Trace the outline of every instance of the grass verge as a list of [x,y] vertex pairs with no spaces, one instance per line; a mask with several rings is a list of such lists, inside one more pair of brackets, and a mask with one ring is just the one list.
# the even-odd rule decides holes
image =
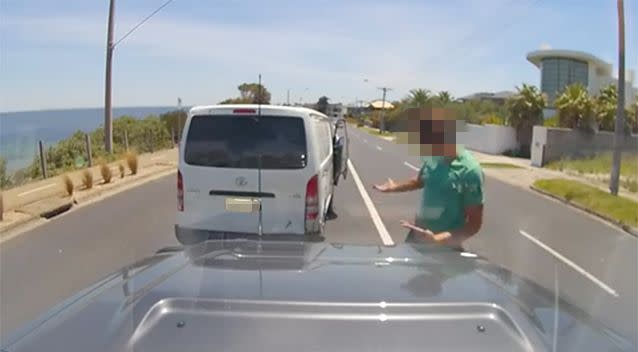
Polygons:
[[611,219],[623,225],[627,225],[633,227],[638,227],[638,202],[619,196],[614,196],[599,189],[576,181],[561,179],[542,179],[535,182],[534,187],[565,200],[585,208],[606,218]]
[[506,163],[490,162],[484,162],[480,163],[482,167],[489,168],[507,168],[518,169],[522,169],[523,167],[513,164]]

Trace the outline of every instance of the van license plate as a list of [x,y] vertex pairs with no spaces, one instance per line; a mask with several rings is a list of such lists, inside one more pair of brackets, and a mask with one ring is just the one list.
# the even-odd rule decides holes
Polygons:
[[225,198],[225,208],[226,212],[249,213],[258,212],[260,204],[259,199],[251,198]]

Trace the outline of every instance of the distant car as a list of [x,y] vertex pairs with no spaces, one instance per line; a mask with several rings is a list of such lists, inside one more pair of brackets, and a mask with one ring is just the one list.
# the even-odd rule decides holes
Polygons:
[[321,233],[325,223],[325,216],[332,198],[334,185],[333,140],[335,129],[331,118],[314,110],[305,108],[265,105],[220,105],[195,107],[189,112],[179,153],[178,182],[178,206],[176,230],[177,239],[184,245],[208,238],[228,237],[245,234],[280,235],[309,235]]

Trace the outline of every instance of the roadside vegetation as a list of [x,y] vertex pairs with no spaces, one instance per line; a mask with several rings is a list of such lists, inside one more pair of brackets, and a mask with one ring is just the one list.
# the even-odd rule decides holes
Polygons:
[[90,169],[84,169],[82,173],[82,179],[81,177],[82,183],[85,189],[91,189],[93,186],[93,175]]
[[[68,172],[88,167],[88,157],[86,149],[86,135],[88,134],[91,141],[91,156],[93,160],[101,160],[106,163],[123,158],[127,150],[135,150],[140,153],[150,152],[170,148],[174,145],[171,139],[171,134],[177,141],[179,132],[183,129],[186,117],[186,113],[182,111],[173,111],[158,116],[150,115],[140,120],[131,116],[122,116],[113,120],[113,147],[115,151],[111,154],[107,153],[104,147],[104,129],[100,127],[87,133],[81,131],[77,131],[67,138],[47,147],[45,151],[48,175],[55,176]],[[6,171],[6,161],[0,157],[0,188],[4,189],[21,185],[30,181],[42,178],[39,156],[35,155],[30,165],[11,174]]]
[[[612,153],[603,153],[594,156],[582,158],[566,158],[556,161],[551,162],[545,167],[547,168],[560,171],[576,173],[582,176],[602,182],[609,183],[609,170],[611,170],[612,160]],[[638,152],[634,153],[625,153],[622,155],[620,184],[621,188],[634,193],[638,193]]]
[[[612,162],[612,153],[603,153],[595,156],[577,159],[575,158],[567,158],[551,162],[546,166],[547,168],[561,171],[570,170],[583,174],[607,174],[611,168]],[[638,178],[638,152],[634,153],[623,153],[621,164],[621,176]]]
[[508,163],[490,162],[481,162],[480,165],[485,168],[503,168],[508,169],[506,168],[515,169],[522,169],[522,167],[517,165]]
[[575,181],[560,179],[546,179],[544,180],[538,180],[533,184],[536,188],[558,197],[569,202],[579,205],[605,217],[612,219],[623,225],[627,225],[633,227],[638,227],[638,202],[619,196],[614,196],[597,188]]
[[[464,101],[456,99],[446,91],[442,91],[436,94],[429,90],[420,88],[411,90],[408,95],[400,100],[391,101],[395,108],[385,112],[386,129],[390,131],[396,131],[400,126],[403,110],[412,107],[439,107],[448,108],[454,111],[457,119],[474,124],[491,124],[511,126],[517,130],[517,137],[523,146],[531,144],[531,132],[534,125],[544,125],[550,127],[576,128],[587,131],[597,130],[604,131],[613,131],[617,96],[616,88],[612,85],[603,88],[599,94],[592,97],[582,85],[576,84],[567,87],[557,97],[555,103],[558,111],[556,115],[547,119],[543,119],[542,112],[547,104],[547,100],[537,87],[523,83],[516,91],[514,95],[501,104],[486,100],[470,100]],[[638,123],[636,119],[637,102],[626,111],[625,132],[638,133]],[[373,128],[379,129],[381,112],[376,110],[359,118]]]
[[136,175],[138,171],[138,163],[139,163],[137,154],[133,151],[130,151],[125,154],[125,160],[130,171],[132,175]]
[[110,183],[112,178],[112,172],[110,168],[106,162],[102,160],[99,167],[102,178],[105,184]]
[[68,196],[72,196],[74,192],[74,184],[71,178],[68,174],[65,174],[62,178],[62,180],[66,193]]

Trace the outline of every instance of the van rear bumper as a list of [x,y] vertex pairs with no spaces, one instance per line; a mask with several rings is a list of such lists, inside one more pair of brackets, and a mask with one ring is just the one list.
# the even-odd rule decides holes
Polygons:
[[[256,240],[261,237],[256,233],[223,232],[217,231],[194,229],[175,225],[175,235],[178,242],[183,245],[194,245],[209,240],[220,240],[243,239],[249,239]],[[307,241],[310,235],[298,234],[262,234],[261,238],[262,240],[283,241]]]

